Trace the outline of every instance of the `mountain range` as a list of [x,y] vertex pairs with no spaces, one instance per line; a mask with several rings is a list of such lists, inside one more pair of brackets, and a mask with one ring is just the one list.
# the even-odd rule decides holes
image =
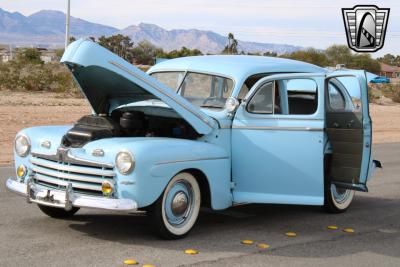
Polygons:
[[[198,49],[204,53],[217,53],[223,50],[227,42],[227,37],[214,32],[195,29],[180,29],[168,30],[153,24],[142,23],[130,26],[124,29],[119,29],[112,27],[87,21],[79,18],[71,17],[71,35],[76,38],[87,37],[98,37],[103,35],[108,36],[119,34],[127,35],[136,43],[142,40],[146,40],[167,51],[175,49],[179,49],[183,46],[193,49]],[[18,45],[18,46],[29,45],[52,47],[60,47],[64,44],[65,28],[65,13],[59,11],[49,10],[43,10],[29,16],[25,16],[18,12],[11,13],[0,8],[0,43]],[[302,47],[292,45],[267,43],[249,42],[238,40],[238,47],[240,51],[251,52],[264,52],[271,51],[279,54],[288,53],[302,49]]]

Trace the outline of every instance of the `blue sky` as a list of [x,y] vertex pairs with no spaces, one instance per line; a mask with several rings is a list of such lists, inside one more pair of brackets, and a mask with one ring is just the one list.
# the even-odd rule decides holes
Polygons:
[[[386,53],[400,54],[400,0],[363,1],[343,0],[305,0],[301,1],[287,0],[278,0],[274,1],[264,0],[185,0],[147,0],[143,1],[129,0],[72,0],[72,15],[83,19],[116,27],[121,29],[130,25],[142,22],[153,23],[168,29],[183,28],[181,29],[194,28],[214,31],[224,35],[232,31],[238,39],[250,41],[293,44],[308,47],[325,48],[333,43],[346,44],[346,40],[341,12],[342,7],[352,7],[357,4],[373,4],[383,7],[391,8],[389,24],[384,48],[372,56],[376,57]],[[65,11],[66,0],[0,0],[0,7],[9,11],[18,11],[26,16],[43,9],[49,9]]]

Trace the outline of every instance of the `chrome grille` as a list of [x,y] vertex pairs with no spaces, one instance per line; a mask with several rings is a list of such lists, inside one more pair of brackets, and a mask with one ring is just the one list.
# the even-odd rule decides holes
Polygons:
[[47,187],[60,190],[65,190],[68,184],[71,183],[74,192],[92,195],[102,195],[101,185],[103,181],[107,180],[113,183],[114,181],[115,173],[112,166],[106,164],[82,161],[78,159],[74,158],[73,161],[59,161],[56,156],[42,155],[32,153],[30,160],[32,172],[34,176],[34,183]]

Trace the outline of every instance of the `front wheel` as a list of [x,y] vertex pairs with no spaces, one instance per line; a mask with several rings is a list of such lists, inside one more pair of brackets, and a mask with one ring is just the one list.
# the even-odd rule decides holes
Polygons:
[[67,211],[65,209],[61,208],[49,207],[50,206],[41,205],[39,204],[38,206],[41,211],[50,217],[54,218],[58,218],[58,219],[62,218],[66,218],[71,217],[80,209],[76,207],[73,207],[71,210]]
[[151,220],[160,236],[166,239],[176,239],[181,238],[188,234],[194,225],[198,217],[201,203],[201,196],[199,184],[194,176],[189,173],[182,172],[176,175],[168,184],[164,192],[160,197],[148,210]]
[[326,188],[325,193],[325,200],[324,207],[328,212],[335,213],[341,213],[346,211],[349,207],[354,199],[355,191],[353,190],[348,189],[340,188],[333,184],[330,185],[330,186]]

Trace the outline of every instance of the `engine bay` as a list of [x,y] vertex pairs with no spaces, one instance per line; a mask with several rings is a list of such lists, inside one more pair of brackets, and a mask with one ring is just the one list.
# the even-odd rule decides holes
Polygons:
[[89,142],[105,138],[120,137],[162,137],[188,139],[194,140],[201,136],[194,130],[192,126],[174,112],[166,110],[158,110],[153,107],[128,107],[114,110],[110,115],[86,115],[79,119],[75,124],[64,136],[61,143],[65,147],[71,147],[75,148],[82,147]]

